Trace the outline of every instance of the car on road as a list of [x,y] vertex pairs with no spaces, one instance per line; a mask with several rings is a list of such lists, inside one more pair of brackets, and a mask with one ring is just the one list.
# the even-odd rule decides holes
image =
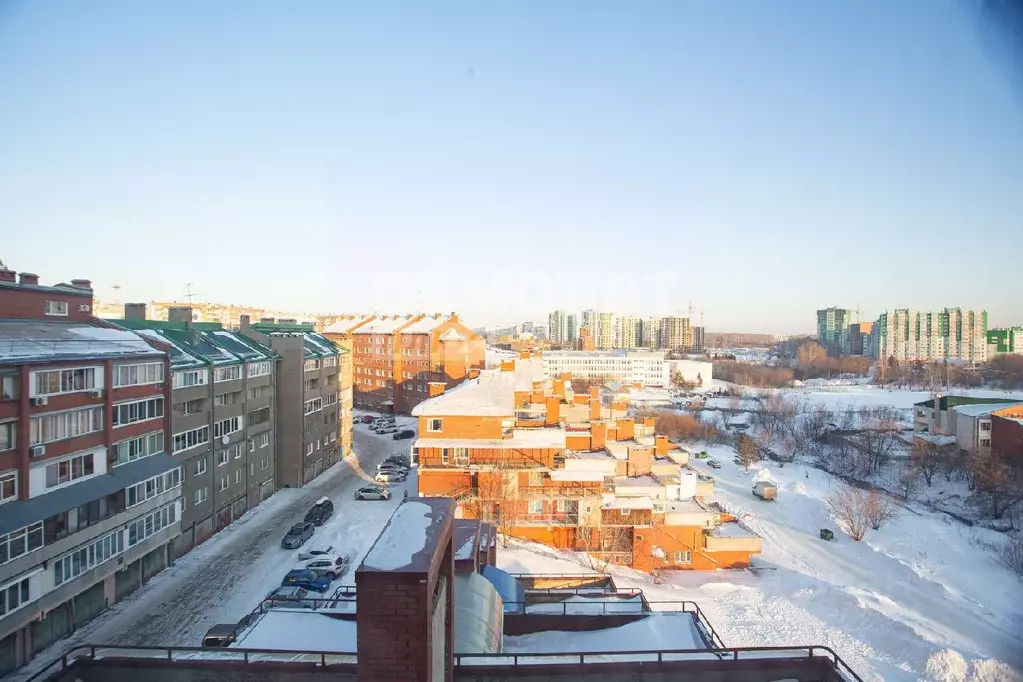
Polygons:
[[324,545],[322,546],[316,546],[308,550],[299,553],[298,556],[299,561],[306,561],[322,555],[334,555],[339,553],[332,545]]
[[316,572],[308,569],[292,569],[285,577],[282,582],[282,587],[300,587],[304,589],[322,593],[327,591],[330,587],[330,580]]
[[712,468],[719,469],[723,466],[722,465],[721,462],[717,460],[708,460],[707,465]]
[[384,470],[377,473],[374,480],[378,483],[396,483],[403,482],[407,479],[407,475],[405,472],[397,471],[388,471]]
[[312,523],[320,527],[334,512],[334,506],[332,501],[326,497],[320,497],[307,513],[304,520]]
[[356,491],[355,495],[355,499],[360,500],[387,500],[391,498],[391,493],[388,489],[378,486],[367,486]]
[[283,586],[268,594],[262,605],[267,608],[279,607],[286,608],[301,608],[316,609],[316,603],[310,595],[308,590],[302,587],[294,586]]
[[371,415],[364,415],[359,420],[361,423],[368,424],[372,423],[375,419],[376,418]]
[[297,523],[291,527],[281,542],[282,549],[295,549],[301,546],[313,536],[315,528],[313,523],[306,521],[307,522]]
[[375,429],[375,433],[379,435],[384,435],[396,433],[398,429],[393,425],[385,426]]
[[407,477],[408,473],[405,469],[399,467],[387,466],[386,467],[380,468],[376,472],[376,474],[384,474],[396,476],[400,476]]
[[342,576],[347,570],[347,566],[346,559],[339,555],[320,555],[298,566],[293,570],[305,570],[312,571],[318,575],[327,579],[332,582]]
[[401,440],[415,438],[416,434],[415,430],[409,429],[404,429],[399,431],[392,436],[393,440]]

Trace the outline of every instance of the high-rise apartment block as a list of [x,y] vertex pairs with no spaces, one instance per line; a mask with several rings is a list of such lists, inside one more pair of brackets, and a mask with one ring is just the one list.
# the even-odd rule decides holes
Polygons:
[[555,310],[549,314],[548,337],[551,343],[556,344],[564,344],[569,342],[570,338],[568,335],[567,322],[567,316],[565,312],[561,310]]
[[648,349],[656,349],[661,347],[661,318],[645,318],[641,324],[641,346]]
[[640,347],[639,342],[642,334],[640,318],[631,316],[620,316],[618,319],[616,341],[613,348],[622,349],[634,349]]
[[688,317],[670,316],[662,318],[660,334],[661,340],[661,347],[668,350],[679,352],[691,351],[694,347],[694,339],[693,328]]
[[578,342],[579,332],[578,319],[575,314],[567,314],[565,323],[566,335],[563,343],[574,347]]
[[829,354],[837,355],[849,353],[849,327],[853,322],[855,314],[853,310],[834,307],[817,310],[817,340],[825,348]]
[[987,358],[987,311],[964,310],[957,308],[947,308],[936,312],[924,312],[901,309],[881,314],[872,329],[871,342],[874,357],[885,359],[892,358],[899,362],[912,361],[929,362],[933,361],[984,362]]
[[997,355],[1004,354],[1023,354],[1023,327],[1005,328],[989,329],[986,334],[987,342],[987,357],[991,358]]

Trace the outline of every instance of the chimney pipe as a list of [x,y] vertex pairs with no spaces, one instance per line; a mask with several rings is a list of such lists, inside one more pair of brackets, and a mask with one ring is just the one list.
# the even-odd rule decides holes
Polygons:
[[26,285],[38,285],[38,275],[31,273],[26,272],[22,272],[19,276],[19,284]]
[[192,316],[193,312],[191,306],[172,306],[168,308],[168,320],[172,322],[184,322],[188,328],[192,327],[193,318]]
[[71,279],[71,286],[78,288],[87,290],[92,291],[91,280],[85,279]]
[[16,271],[5,268],[0,268],[0,281],[12,282],[16,282]]
[[147,303],[126,303],[124,306],[124,318],[127,320],[147,320]]

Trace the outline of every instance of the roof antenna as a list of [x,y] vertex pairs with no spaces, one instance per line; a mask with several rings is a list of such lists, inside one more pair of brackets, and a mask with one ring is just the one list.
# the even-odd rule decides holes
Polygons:
[[191,307],[193,300],[193,296],[196,294],[192,291],[193,283],[187,283],[186,296]]

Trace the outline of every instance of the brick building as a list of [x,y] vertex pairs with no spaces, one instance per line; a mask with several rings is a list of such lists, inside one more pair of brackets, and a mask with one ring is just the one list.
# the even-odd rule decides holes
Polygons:
[[110,328],[91,316],[92,292],[87,279],[54,286],[39,285],[37,276],[24,274],[16,282],[12,271],[0,271],[0,573],[0,674],[8,673],[136,589],[144,581],[167,566],[170,542],[181,532],[181,469],[169,452],[171,388],[168,352],[127,331]]
[[464,380],[470,370],[483,368],[485,364],[485,341],[481,336],[464,325],[455,313],[450,315],[354,316],[341,318],[324,331],[324,336],[353,353],[354,405],[377,410],[406,413],[429,396],[429,384],[439,382],[451,387]]
[[1023,473],[1023,403],[1012,406],[997,410],[991,413],[991,450],[1006,457],[1008,463]]
[[419,466],[419,493],[425,497],[449,497],[457,499],[462,516],[492,522],[505,533],[562,548],[575,549],[642,570],[665,568],[710,569],[748,565],[751,554],[760,552],[761,538],[703,501],[714,485],[688,466],[688,453],[654,433],[650,418],[639,423],[627,415],[628,404],[623,401],[604,406],[597,387],[582,395],[573,394],[569,374],[545,380],[541,355],[523,352],[518,360],[504,360],[500,369],[482,371],[476,378],[448,391],[442,384],[431,384],[433,397],[412,410],[419,419],[419,437],[412,449]]

